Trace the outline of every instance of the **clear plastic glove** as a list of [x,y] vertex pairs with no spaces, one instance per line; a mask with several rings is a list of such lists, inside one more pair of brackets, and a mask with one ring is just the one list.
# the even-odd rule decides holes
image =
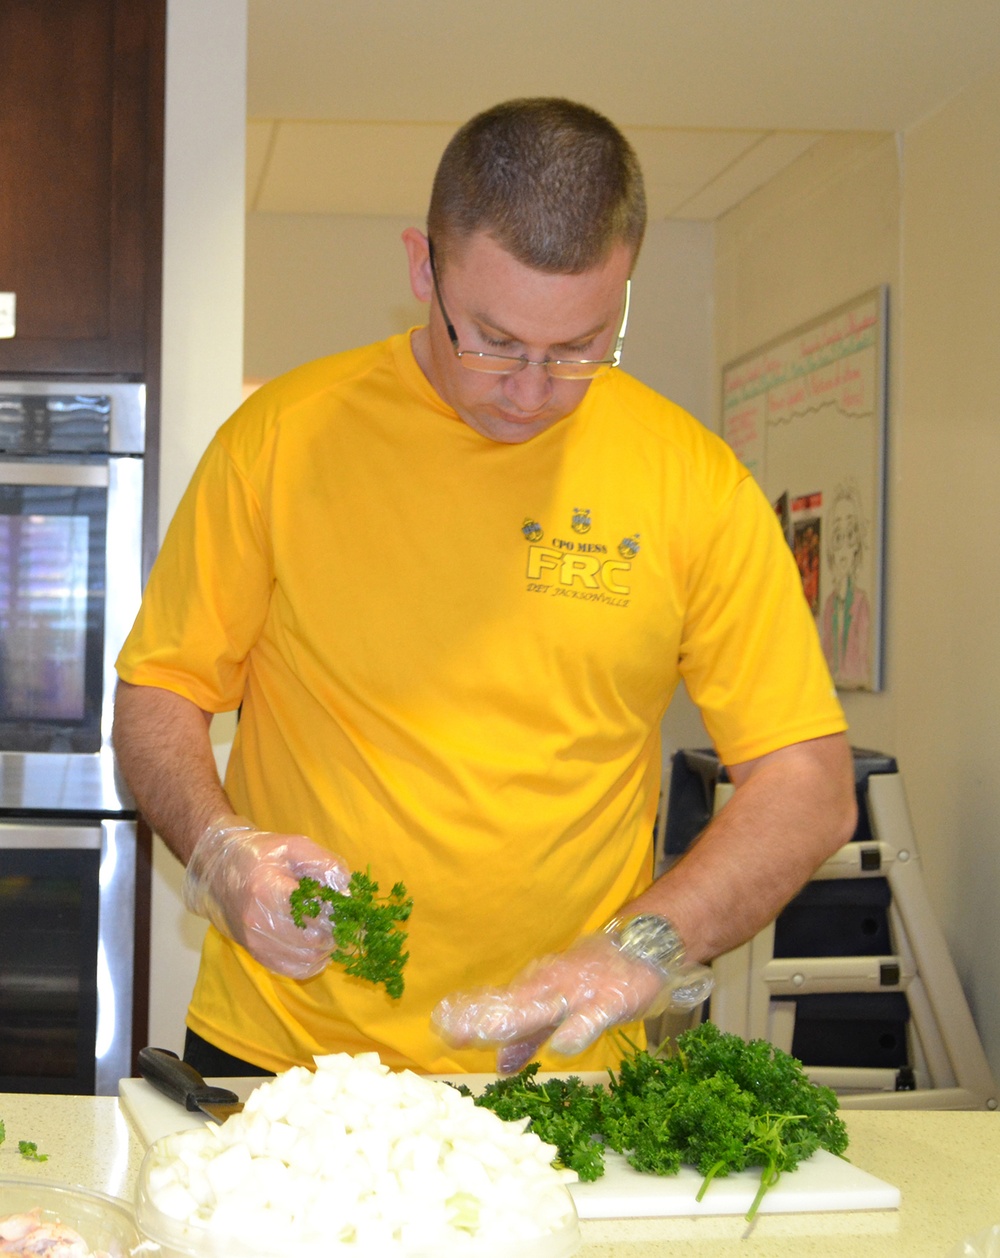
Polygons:
[[711,971],[704,966],[680,965],[665,973],[657,966],[622,954],[611,935],[600,933],[582,937],[567,951],[535,961],[506,988],[490,988],[448,996],[432,1012],[432,1024],[452,1047],[497,1047],[497,1072],[502,1075],[518,1072],[547,1040],[550,1050],[570,1057],[580,1053],[608,1028],[672,1008],[692,1008],[706,998],[712,987]]
[[183,886],[184,903],[189,910],[209,920],[222,933],[242,946],[260,963],[276,974],[300,980],[313,977],[323,970],[333,949],[331,925],[326,915],[308,922],[304,929],[297,926],[290,915],[289,898],[301,878],[308,875],[329,888],[346,892],[351,876],[345,864],[303,835],[261,831],[245,818],[227,814],[210,823],[189,859]]

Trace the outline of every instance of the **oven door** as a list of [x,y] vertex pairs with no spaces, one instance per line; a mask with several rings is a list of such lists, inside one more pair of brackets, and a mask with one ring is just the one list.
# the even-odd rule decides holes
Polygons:
[[0,463],[0,744],[5,750],[98,752],[100,746],[104,615],[106,584],[106,533],[109,472],[106,461],[79,465],[29,461]]
[[114,1095],[120,1078],[131,1074],[131,1007],[133,994],[136,828],[132,822],[114,820],[101,823],[57,824],[21,822],[0,825],[0,1091]]
[[138,607],[141,582],[142,459],[131,457],[83,457],[78,460],[0,458],[0,810],[83,811],[106,813],[132,810],[132,801],[116,778],[109,744],[115,680],[114,661]]

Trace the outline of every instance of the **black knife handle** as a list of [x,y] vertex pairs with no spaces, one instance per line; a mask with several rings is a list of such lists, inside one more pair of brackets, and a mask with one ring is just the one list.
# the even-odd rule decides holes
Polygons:
[[139,1052],[137,1061],[140,1074],[149,1083],[169,1098],[183,1105],[190,1111],[198,1111],[203,1103],[238,1103],[239,1097],[230,1090],[209,1085],[194,1067],[180,1059],[170,1050],[152,1047],[143,1047]]

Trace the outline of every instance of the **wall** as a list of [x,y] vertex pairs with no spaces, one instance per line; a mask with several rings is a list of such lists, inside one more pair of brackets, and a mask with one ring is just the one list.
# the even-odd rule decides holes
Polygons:
[[997,474],[1000,464],[1000,426],[997,403],[1000,359],[1000,71],[906,134],[903,165],[902,334],[899,394],[903,421],[895,440],[899,553],[896,559],[895,707],[898,751],[908,775],[910,801],[933,894],[996,1076],[1000,1079],[1000,935],[995,926],[1000,881],[1000,663],[1000,554],[995,542],[1000,521]]
[[994,647],[1000,620],[1000,556],[991,541],[998,512],[995,470],[1000,464],[1000,433],[992,394],[1000,367],[1000,76],[993,76],[902,136],[828,136],[781,175],[718,221],[715,282],[717,366],[880,282],[890,285],[890,401],[885,692],[843,695],[853,742],[898,756],[932,903],[943,927],[994,1072],[1000,1078],[1000,1011],[993,995],[1000,984],[1000,943],[992,921],[1000,864],[1000,783],[995,767],[1000,719],[1000,673]]
[[412,222],[404,218],[261,213],[248,213],[246,220],[246,279],[244,369],[248,379],[266,380],[305,361],[381,339],[423,321],[422,307],[410,294],[401,232]]
[[[241,397],[242,361],[246,36],[246,0],[168,0],[167,19],[163,320],[163,393],[160,504],[161,535],[211,434],[235,407]],[[150,1042],[179,1052],[183,1044],[184,1018],[204,925],[181,908],[181,867],[157,838],[154,844],[151,957]]]
[[[900,327],[900,176],[897,140],[890,134],[857,134],[827,136],[784,171],[717,222],[715,290],[717,368],[805,321],[880,284],[890,285],[890,344],[897,346]],[[890,506],[888,514],[886,692],[880,695],[848,694],[843,697],[855,745],[894,751],[895,640],[901,620],[893,574],[900,547],[897,543],[899,516]],[[898,394],[898,355],[890,350],[890,398]],[[890,460],[890,502],[897,498],[898,467]],[[900,409],[893,404],[893,441]],[[716,384],[715,411],[721,408]]]

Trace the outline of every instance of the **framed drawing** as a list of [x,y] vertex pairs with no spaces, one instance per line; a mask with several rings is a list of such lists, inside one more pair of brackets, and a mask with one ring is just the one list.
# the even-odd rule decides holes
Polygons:
[[887,384],[888,288],[883,285],[727,364],[722,370],[722,435],[759,482],[779,516],[802,575],[804,591],[817,622],[828,663],[839,689],[879,691],[883,683],[883,634]]

